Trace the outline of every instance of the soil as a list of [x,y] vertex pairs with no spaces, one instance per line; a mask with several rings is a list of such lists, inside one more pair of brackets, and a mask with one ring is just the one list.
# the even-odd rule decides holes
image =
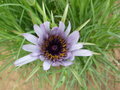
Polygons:
[[[9,76],[10,70],[10,68],[14,67],[12,65],[11,67],[7,69],[3,72],[2,73],[1,75],[0,73],[0,90],[52,90],[51,86],[47,84],[43,88],[39,89],[41,88],[35,88],[38,87],[38,83],[37,79],[34,83],[34,87],[33,84],[32,82],[25,83],[25,79],[24,78],[19,80],[20,81],[15,81],[19,79],[17,78],[20,77],[20,73],[16,72],[12,72]],[[108,85],[108,86],[110,89],[111,90],[120,90],[120,83],[115,83],[116,79],[116,78],[110,75],[109,77],[110,79]],[[115,49],[117,50],[113,50],[114,53],[117,61],[111,61],[118,66],[120,70],[120,64],[119,66],[120,58],[120,49]],[[107,89],[103,86],[101,86],[101,88],[102,90],[106,90]],[[5,63],[0,61],[0,65],[4,64]],[[80,89],[76,87],[74,90],[78,90]],[[63,90],[65,90],[63,86],[62,89]],[[4,54],[6,53],[3,53],[0,55]],[[59,90],[61,90],[60,88]]]

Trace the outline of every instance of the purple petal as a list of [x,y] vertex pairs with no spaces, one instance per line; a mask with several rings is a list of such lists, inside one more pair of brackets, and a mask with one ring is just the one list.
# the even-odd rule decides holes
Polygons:
[[58,30],[58,27],[53,27],[52,30]]
[[15,61],[14,64],[16,66],[21,66],[25,64],[29,63],[36,60],[37,59],[39,58],[37,57],[32,57],[29,53],[29,55],[23,57]]
[[40,52],[40,47],[39,47],[35,45],[27,44],[28,45],[23,45],[22,49],[26,50],[24,51],[33,52]]
[[60,36],[65,37],[65,33],[59,30],[58,31],[58,27],[53,27],[51,32],[49,33],[52,35],[56,35]]
[[45,59],[45,57],[41,55],[39,57],[41,61],[44,61]]
[[45,70],[49,70],[52,63],[50,61],[46,60],[45,62],[44,60],[43,66],[44,71]]
[[56,62],[52,63],[52,66],[60,66],[61,63],[59,62]]
[[50,22],[46,21],[44,24],[46,30],[49,31],[50,29]]
[[46,31],[44,24],[40,24],[41,31],[42,29],[45,33]]
[[65,58],[65,59],[69,59],[72,55],[72,53],[70,52],[68,52],[66,57]]
[[74,57],[73,54],[70,52],[68,52],[67,55],[68,56],[64,58],[72,61],[75,59],[75,55]]
[[34,25],[34,29],[36,33],[40,38],[41,40],[43,37],[44,32],[38,25]]
[[44,40],[40,38],[38,38],[38,45],[41,46]]
[[65,39],[67,38],[67,37],[64,32],[63,32],[59,30],[58,31],[58,27],[53,27],[51,33],[50,31],[50,35],[56,35],[61,37]]
[[80,36],[78,31],[75,31],[69,35],[68,38],[68,43],[73,45],[73,44],[77,43],[80,37]]
[[65,28],[65,27],[64,23],[60,21],[59,24],[59,29],[57,29],[63,32]]
[[71,28],[71,23],[69,21],[69,24],[65,32],[66,35],[69,35]]
[[66,66],[68,66],[73,64],[73,62],[69,61],[63,61],[62,60],[61,65]]
[[38,38],[33,35],[28,33],[23,33],[25,34],[22,34],[25,38],[26,39],[29,41],[34,44],[38,44]]
[[72,61],[75,60],[75,56],[73,55],[68,59]]
[[[57,29],[55,26],[54,29],[49,33],[52,35],[61,35],[62,32],[58,30]],[[55,30],[55,28],[56,28],[56,29]]]
[[83,49],[79,49],[81,50],[77,50],[73,51],[73,55],[76,56],[92,56],[93,54],[93,52],[89,50]]
[[47,32],[50,31],[50,23],[48,22],[46,22],[42,24],[41,23],[40,27],[43,31]]
[[40,51],[39,53],[37,52],[38,53],[34,52],[30,54],[31,56],[35,57],[39,57],[40,55]]
[[71,46],[70,51],[77,50],[81,48],[83,48],[83,44],[79,43],[72,45],[72,48]]

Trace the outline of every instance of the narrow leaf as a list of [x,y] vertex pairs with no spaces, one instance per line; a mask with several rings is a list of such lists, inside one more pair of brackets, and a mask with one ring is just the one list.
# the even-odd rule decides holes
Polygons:
[[25,82],[27,82],[37,71],[41,68],[39,67],[41,66],[37,65],[30,74],[28,78],[27,78]]
[[87,25],[90,21],[90,19],[88,20],[79,27],[75,30],[78,30],[79,31]]
[[64,22],[65,22],[67,16],[69,5],[70,4],[67,4],[65,10],[61,21]]

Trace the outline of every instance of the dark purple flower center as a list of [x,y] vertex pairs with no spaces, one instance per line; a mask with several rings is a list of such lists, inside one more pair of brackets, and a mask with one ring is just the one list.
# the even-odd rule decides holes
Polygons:
[[67,51],[67,47],[66,40],[59,36],[52,35],[54,36],[49,36],[48,39],[47,39],[43,42],[42,49],[43,53],[44,51],[44,56],[48,59],[53,60],[57,60],[62,58],[66,56]]
[[56,45],[54,45],[51,47],[53,51],[56,51],[58,48],[58,46]]

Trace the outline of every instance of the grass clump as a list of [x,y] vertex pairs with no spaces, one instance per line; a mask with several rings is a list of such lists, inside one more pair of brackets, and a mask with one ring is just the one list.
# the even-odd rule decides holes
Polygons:
[[[32,81],[38,79],[41,84],[48,82],[51,85],[53,89],[57,89],[64,85],[66,90],[73,90],[74,87],[78,87],[78,89],[85,90],[90,89],[92,90],[97,88],[97,90],[101,89],[101,85],[105,85],[105,89],[109,90],[108,85],[107,86],[109,80],[108,76],[109,73],[114,76],[117,77],[119,76],[119,71],[118,67],[111,62],[111,58],[115,59],[111,51],[111,49],[118,48],[118,46],[120,42],[120,32],[119,28],[120,23],[119,22],[120,18],[119,9],[119,4],[115,2],[117,1],[115,0],[43,0],[43,2],[40,0],[5,0],[1,0],[0,3],[0,48],[5,48],[0,50],[0,52],[2,52],[9,51],[10,53],[3,55],[0,56],[0,61],[7,61],[4,65],[0,66],[0,72],[4,71],[13,64],[11,63],[17,59],[25,55],[27,53],[20,49],[21,48],[23,44],[27,43],[24,38],[19,35],[22,33],[34,33],[33,28],[33,24],[40,24],[45,21],[49,21],[53,24],[50,25],[53,26],[57,25],[60,20],[61,20],[67,24],[69,20],[70,21],[72,25],[72,30],[79,30],[81,35],[81,37],[80,42],[84,42],[87,46],[84,47],[87,48],[92,51],[99,53],[101,55],[95,55],[91,57],[76,57],[75,64],[69,67],[52,68],[52,69],[46,72],[42,70],[42,62],[38,61],[33,62],[22,67],[14,68],[13,67],[11,71],[19,70],[21,71],[23,75],[27,76],[26,81]],[[27,74],[25,73],[29,74],[31,75],[25,75]]]

